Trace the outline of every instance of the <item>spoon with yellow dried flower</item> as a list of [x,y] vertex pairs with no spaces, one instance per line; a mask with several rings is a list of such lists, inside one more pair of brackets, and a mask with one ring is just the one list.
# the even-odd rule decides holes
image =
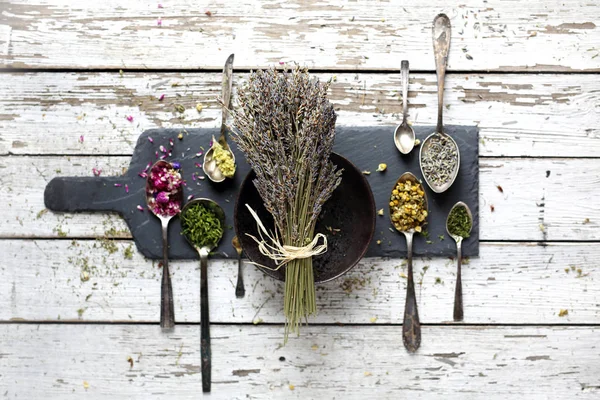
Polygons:
[[457,277],[455,291],[454,311],[453,313],[454,321],[463,321],[463,308],[462,287],[461,268],[462,260],[461,247],[462,241],[470,236],[473,223],[473,219],[472,214],[468,206],[464,203],[459,201],[453,206],[448,215],[446,223],[446,228],[449,235],[456,241],[457,251],[457,260],[458,264],[457,269]]
[[163,254],[161,294],[161,302],[160,325],[163,330],[168,330],[173,329],[175,324],[173,294],[168,262],[168,226],[171,219],[180,213],[181,207],[183,200],[183,181],[179,169],[180,167],[178,163],[171,163],[161,160],[154,164],[151,168],[147,178],[146,191],[146,199],[149,210],[160,219],[162,228]]
[[188,202],[184,207],[181,214],[182,233],[191,245],[196,249],[200,256],[201,270],[200,292],[201,296],[201,363],[203,392],[210,392],[211,386],[211,361],[208,293],[207,270],[209,252],[217,246],[223,235],[225,224],[225,215],[223,209],[214,201],[207,199],[199,198]]
[[419,348],[421,340],[421,332],[414,286],[412,260],[413,232],[422,232],[423,227],[427,222],[428,208],[427,198],[422,185],[412,173],[406,171],[397,181],[391,193],[389,214],[394,228],[406,236],[407,246],[407,272],[408,280],[402,332],[404,346],[410,352],[414,352]]
[[210,180],[217,183],[233,177],[236,169],[235,162],[235,156],[229,147],[226,137],[227,129],[226,124],[228,109],[230,104],[232,89],[232,78],[234,54],[231,54],[226,61],[223,71],[222,92],[222,119],[220,135],[217,141],[213,135],[211,147],[204,157],[203,169]]

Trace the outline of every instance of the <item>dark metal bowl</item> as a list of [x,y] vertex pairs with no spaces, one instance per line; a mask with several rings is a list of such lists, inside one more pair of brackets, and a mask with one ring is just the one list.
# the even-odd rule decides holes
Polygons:
[[[323,207],[316,225],[315,233],[322,233],[327,236],[328,248],[326,253],[313,257],[313,267],[315,283],[327,282],[341,276],[350,270],[365,254],[374,234],[376,213],[374,199],[370,186],[362,172],[349,161],[336,153],[331,153],[331,160],[337,167],[344,170],[341,183]],[[236,233],[241,242],[245,254],[252,261],[273,268],[274,262],[261,254],[255,241],[245,233],[259,237],[255,221],[245,205],[247,204],[254,209],[268,230],[274,230],[274,223],[270,214],[266,210],[253,182],[256,176],[252,170],[245,178],[240,189],[235,207],[234,220]],[[276,271],[259,267],[264,273],[280,280],[285,280],[285,266]]]

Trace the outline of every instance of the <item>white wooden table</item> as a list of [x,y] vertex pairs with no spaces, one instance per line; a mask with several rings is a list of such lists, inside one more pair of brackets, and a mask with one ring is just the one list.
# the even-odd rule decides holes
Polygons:
[[[436,13],[447,12],[454,28],[445,95],[445,122],[480,126],[480,256],[463,267],[465,322],[451,322],[456,265],[448,259],[416,259],[417,294],[424,338],[418,354],[408,355],[401,343],[401,322],[405,295],[404,263],[397,259],[365,259],[348,276],[318,287],[319,315],[283,348],[282,285],[249,267],[245,270],[246,298],[234,298],[235,262],[213,262],[209,268],[213,355],[212,399],[349,399],[384,398],[505,399],[514,396],[529,399],[600,399],[600,203],[600,3],[581,0],[521,2],[502,0],[464,0],[452,6],[446,1],[201,1],[165,0],[162,9],[153,1],[0,0],[0,175],[2,206],[0,213],[0,397],[11,399],[194,399],[202,397],[199,363],[199,271],[197,262],[173,262],[173,280],[178,324],[173,334],[162,334],[159,327],[159,268],[136,252],[123,222],[117,215],[52,213],[44,210],[43,189],[52,176],[91,176],[94,166],[106,175],[123,173],[139,133],[153,127],[213,127],[219,125],[220,70],[228,54],[236,53],[234,80],[239,83],[250,69],[294,60],[311,68],[324,80],[335,76],[330,96],[338,111],[339,125],[396,125],[401,111],[399,64],[402,59],[411,60],[410,117],[414,124],[434,124],[436,115],[436,85],[430,27]],[[187,107],[182,119],[173,109],[174,102]],[[194,108],[198,102],[206,106],[200,114]]]

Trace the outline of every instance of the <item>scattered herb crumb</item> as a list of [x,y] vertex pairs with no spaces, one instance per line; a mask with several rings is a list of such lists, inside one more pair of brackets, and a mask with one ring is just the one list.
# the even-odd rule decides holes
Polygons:
[[37,213],[36,218],[36,219],[40,219],[42,216],[48,212],[48,209],[43,209]]
[[199,113],[202,112],[203,108],[203,105],[200,103],[199,102],[196,106],[196,109]]
[[132,357],[130,355],[127,359],[127,363],[128,361],[130,365],[130,368],[133,368],[134,364],[134,361]]
[[429,240],[426,240],[426,244],[433,244],[433,241]]
[[568,315],[568,310],[566,309],[561,309],[558,314],[559,317],[563,317]]
[[502,193],[503,193],[503,189],[502,186],[498,185],[496,186],[498,190]]
[[133,257],[133,247],[130,243],[130,245],[124,249],[124,255],[125,259],[131,260]]
[[291,384],[289,384],[289,388],[291,391],[295,390],[295,386]]
[[372,373],[367,371],[363,373],[365,374],[364,375],[365,377],[372,376]]
[[83,386],[86,391],[89,387],[89,383],[87,381],[83,381]]
[[377,245],[381,245],[382,241],[380,240],[378,240],[376,241]]
[[378,317],[376,315],[375,317],[371,317],[370,320],[371,323],[375,323],[377,321]]
[[387,168],[387,164],[383,163],[380,163],[377,168],[376,172],[384,172]]
[[439,241],[443,241],[445,238],[445,237],[442,233],[441,235],[438,235],[438,238],[441,240]]
[[435,284],[443,284],[443,282],[441,278],[440,277],[436,277],[435,280]]
[[81,308],[77,310],[77,313],[80,318],[81,318],[83,314],[86,310],[86,308]]
[[263,322],[263,319],[261,318],[256,318],[258,319],[254,319],[253,322],[254,325],[257,325]]
[[585,224],[586,224],[590,223],[590,219],[588,218],[584,218],[586,219],[582,222]]
[[371,171],[365,170],[361,172],[365,175],[369,175],[372,173],[370,172]]
[[383,216],[384,214],[384,210],[383,208],[378,211],[378,215]]
[[493,211],[494,213],[495,209],[494,205],[490,205],[490,209],[492,213]]
[[179,104],[175,104],[174,106],[176,111],[180,113],[184,113],[185,111],[185,107],[183,105]]

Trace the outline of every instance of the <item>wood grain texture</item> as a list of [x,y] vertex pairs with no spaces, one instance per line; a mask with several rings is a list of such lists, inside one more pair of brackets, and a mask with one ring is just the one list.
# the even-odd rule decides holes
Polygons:
[[518,3],[506,0],[465,1],[452,6],[441,0],[424,2],[416,0],[398,2],[346,1],[298,1],[272,0],[264,2],[246,1],[226,2],[172,0],[159,9],[156,2],[109,0],[87,4],[83,8],[78,2],[61,0],[6,0],[0,15],[4,45],[0,57],[3,67],[32,68],[125,68],[221,69],[229,53],[236,53],[235,68],[249,68],[293,61],[315,68],[342,70],[397,70],[401,59],[409,59],[414,69],[434,71],[431,26],[434,16],[441,12],[449,14],[453,27],[449,70],[542,71],[600,71],[598,51],[600,8],[597,3],[576,0]]
[[[305,329],[301,338],[291,338],[287,346],[282,348],[283,326],[212,326],[213,380],[210,399],[365,399],[375,395],[383,399],[398,399],[410,393],[411,398],[424,399],[439,397],[446,399],[503,399],[520,396],[529,399],[597,399],[600,392],[600,379],[597,372],[598,346],[598,329],[590,327],[566,328],[552,327],[423,327],[424,342],[416,355],[409,355],[398,341],[399,335],[396,327],[334,327],[312,326]],[[80,399],[126,398],[131,399],[196,399],[200,396],[199,345],[198,326],[178,326],[172,334],[162,334],[158,326],[103,325],[11,325],[0,326],[5,346],[2,351],[3,391],[9,398]]]
[[[221,74],[211,73],[142,73],[83,73],[49,73],[5,74],[0,85],[0,154],[130,154],[139,134],[147,129],[159,127],[172,128],[217,127],[221,116],[216,100],[220,93]],[[451,74],[446,79],[444,119],[446,124],[477,125],[480,130],[480,155],[491,156],[596,157],[600,151],[600,82],[595,75],[555,75]],[[333,78],[330,97],[338,113],[338,124],[352,126],[389,125],[391,131],[401,120],[401,97],[400,74],[329,73],[316,75],[322,80]],[[434,74],[411,74],[409,98],[409,118],[415,125],[435,125],[437,114],[436,79]],[[183,115],[175,111],[174,104],[182,104],[187,109]],[[235,73],[234,80],[239,84],[247,74]],[[199,102],[205,107],[200,114],[195,108]],[[133,122],[127,121],[126,116],[133,116]],[[163,93],[166,99],[157,101]],[[78,141],[82,134],[85,142]]]
[[[600,165],[595,159],[480,159],[480,238],[484,240],[600,240],[600,210],[595,203],[600,194]],[[0,218],[0,237],[8,238],[57,237],[101,237],[113,227],[119,237],[131,237],[121,218],[114,218],[107,214],[69,213],[54,213],[44,211],[43,194],[45,186],[53,176],[92,176],[92,168],[100,168],[106,176],[119,174],[129,165],[129,157],[29,156],[0,157],[0,182],[6,190],[4,197],[7,206]],[[577,208],[572,206],[571,198],[579,199]],[[107,187],[106,190],[125,190],[124,187]],[[377,209],[386,207],[377,203]],[[140,212],[133,207],[131,213]],[[145,199],[139,198],[142,205]]]
[[[105,242],[82,240],[1,240],[0,244],[5,261],[2,269],[3,279],[0,283],[0,321],[14,320],[94,322],[159,322],[160,286],[161,271],[157,262],[146,260],[133,249],[130,259],[125,256],[132,246],[130,241]],[[481,243],[481,256],[463,264],[463,287],[465,310],[465,323],[522,324],[600,324],[599,288],[597,284],[600,274],[595,261],[600,255],[597,244],[550,244],[542,247],[534,243]],[[406,265],[403,259],[365,259],[347,275],[330,283],[318,285],[317,295],[318,316],[310,319],[311,323],[401,324],[406,290]],[[244,266],[246,296],[242,300],[235,297],[237,261],[210,261],[209,272],[210,321],[222,323],[283,323],[283,285],[248,264]],[[415,259],[416,293],[422,323],[451,323],[456,264],[452,259]],[[174,292],[176,318],[179,323],[199,322],[199,261],[194,261],[170,262]],[[568,316],[559,316],[560,310],[568,310]]]

